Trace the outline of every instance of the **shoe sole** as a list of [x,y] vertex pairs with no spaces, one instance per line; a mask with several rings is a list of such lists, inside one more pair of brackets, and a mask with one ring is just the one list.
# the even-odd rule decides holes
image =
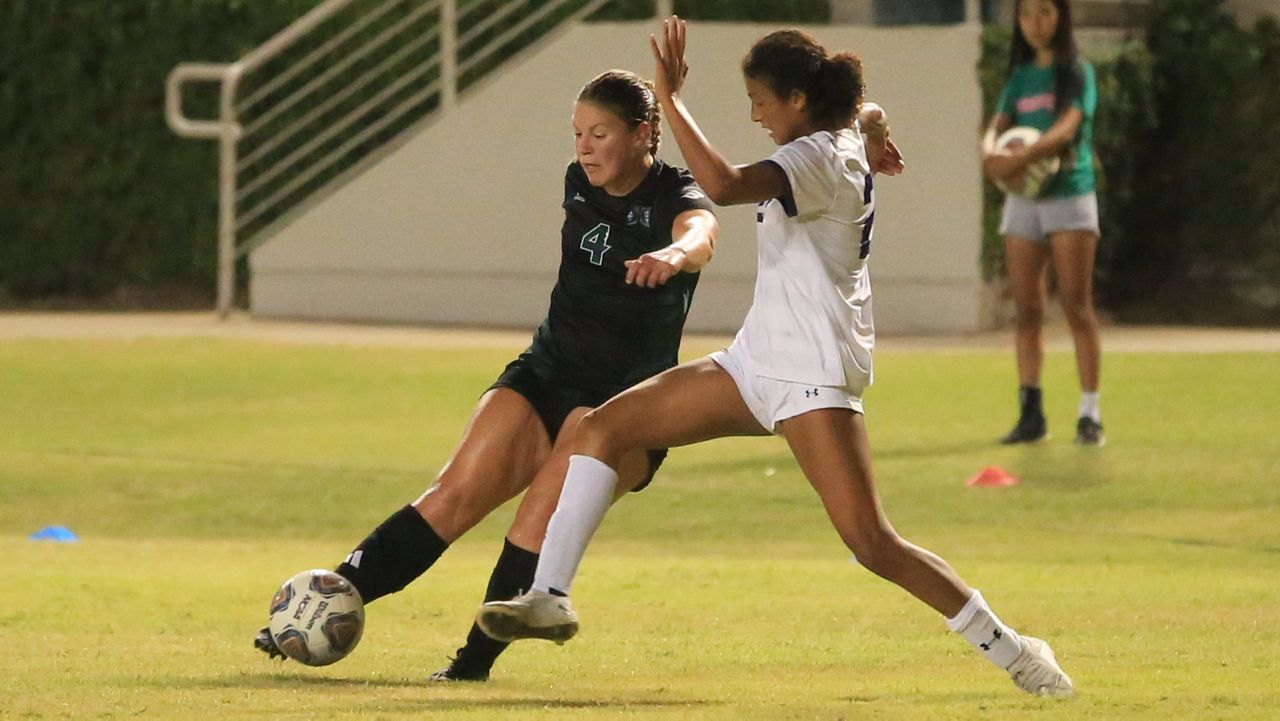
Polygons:
[[477,618],[477,624],[487,635],[496,640],[507,642],[523,639],[538,639],[551,641],[559,645],[572,638],[579,631],[577,622],[540,627],[529,626],[523,622],[517,610],[498,607],[499,608],[485,608]]

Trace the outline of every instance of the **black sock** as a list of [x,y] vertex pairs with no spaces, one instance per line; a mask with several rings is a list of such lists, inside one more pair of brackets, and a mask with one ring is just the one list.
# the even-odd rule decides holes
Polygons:
[[448,547],[448,543],[442,540],[412,505],[407,505],[388,518],[363,540],[335,571],[350,581],[357,589],[366,604],[383,596],[399,591],[431,567]]
[[[504,539],[504,547],[492,573],[484,598],[485,602],[510,599],[529,589],[533,581],[539,555],[521,548]],[[473,624],[465,644],[457,653],[457,663],[471,669],[488,670],[509,644],[492,639],[483,633],[477,625]]]
[[1021,386],[1019,389],[1019,396],[1020,412],[1023,417],[1042,417],[1043,413],[1041,388],[1037,386]]

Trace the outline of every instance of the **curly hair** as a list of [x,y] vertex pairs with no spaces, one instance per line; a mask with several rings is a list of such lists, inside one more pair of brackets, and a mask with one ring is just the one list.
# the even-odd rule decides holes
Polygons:
[[765,83],[775,95],[786,99],[796,92],[805,93],[809,120],[819,127],[827,129],[850,127],[857,115],[866,92],[861,61],[855,54],[846,52],[832,55],[808,33],[794,29],[775,31],[761,38],[750,50],[742,62],[742,72],[748,77]]

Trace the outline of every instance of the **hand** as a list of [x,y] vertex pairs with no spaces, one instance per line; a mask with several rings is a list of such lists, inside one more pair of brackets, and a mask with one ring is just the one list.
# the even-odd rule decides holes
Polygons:
[[679,93],[689,70],[685,57],[686,22],[673,15],[671,18],[664,20],[660,39],[651,34],[650,43],[656,63],[655,76],[655,88],[659,101],[670,98]]
[[889,127],[886,114],[879,105],[871,102],[863,102],[858,117],[861,130],[866,139],[866,150],[871,172],[890,176],[899,174],[905,169],[905,161],[900,150],[889,136]]
[[878,173],[889,176],[899,175],[905,168],[905,160],[895,142],[886,136],[878,142],[868,136],[866,147],[868,160],[872,173]]
[[859,123],[864,134],[873,139],[881,139],[889,136],[889,126],[886,114],[882,107],[872,102],[866,101],[861,104],[858,116]]
[[652,288],[664,284],[673,276],[680,272],[684,266],[686,258],[685,252],[673,246],[664,248],[624,262],[627,268],[626,283],[642,287]]
[[983,158],[983,170],[989,178],[1007,181],[1011,181],[1024,171],[1026,163],[1020,152],[1003,150],[987,154]]

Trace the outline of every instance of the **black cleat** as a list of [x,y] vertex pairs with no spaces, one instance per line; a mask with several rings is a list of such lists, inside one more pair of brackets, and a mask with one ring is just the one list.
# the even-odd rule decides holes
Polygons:
[[1032,443],[1047,438],[1047,424],[1043,415],[1029,415],[1023,414],[1013,429],[998,441],[1002,444]]
[[461,682],[484,682],[488,681],[490,673],[489,667],[483,667],[465,662],[461,657],[451,659],[450,665],[433,673],[428,677],[429,681],[438,683]]
[[1105,445],[1106,440],[1102,424],[1088,416],[1080,417],[1077,423],[1077,432],[1075,440],[1076,444],[1084,446],[1092,446],[1101,447]]
[[281,650],[272,637],[269,627],[264,627],[256,635],[253,642],[255,648],[260,651],[267,654],[269,658],[274,659],[278,657],[283,660],[288,658],[286,654]]

